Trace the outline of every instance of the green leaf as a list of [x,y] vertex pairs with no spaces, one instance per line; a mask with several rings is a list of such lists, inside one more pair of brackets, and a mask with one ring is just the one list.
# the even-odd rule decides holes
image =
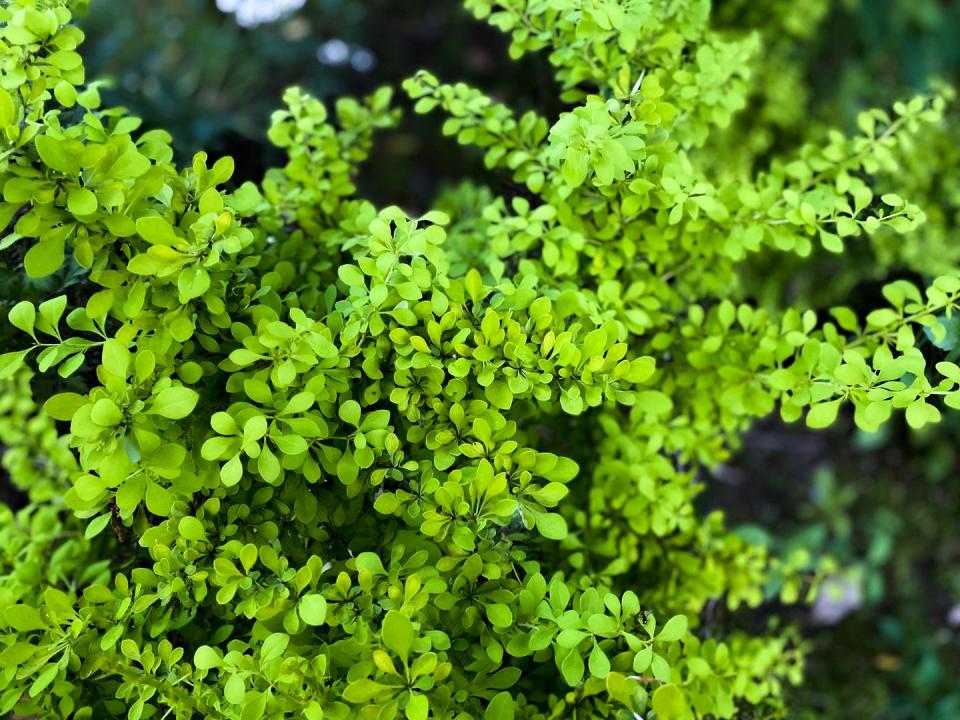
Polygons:
[[70,212],[77,216],[87,216],[93,214],[98,209],[99,205],[97,197],[93,192],[88,189],[77,186],[70,188],[68,195],[68,200],[67,204]]
[[513,395],[508,386],[505,382],[497,380],[486,387],[485,392],[486,398],[496,407],[502,410],[510,410],[514,399]]
[[180,535],[186,539],[194,541],[202,541],[206,539],[206,532],[203,523],[197,518],[193,516],[183,516],[178,523],[178,531]]
[[39,319],[37,326],[39,330],[53,336],[59,337],[58,326],[66,307],[67,298],[64,294],[50,299],[41,303],[38,307]]
[[556,640],[557,646],[563,648],[572,648],[576,646],[588,636],[587,633],[580,630],[572,629],[568,628],[563,630],[557,635]]
[[498,604],[491,604],[486,606],[486,614],[491,624],[500,629],[510,627],[513,622],[513,614],[507,605],[496,603]]
[[302,597],[299,602],[298,611],[300,616],[308,625],[319,626],[323,624],[325,620],[327,611],[327,604],[326,600],[322,595],[316,594],[309,594]]
[[194,666],[202,670],[208,670],[220,666],[221,660],[220,656],[214,648],[206,645],[201,645],[196,650],[194,656]]
[[235,192],[231,194],[229,201],[230,206],[241,216],[247,216],[252,214],[256,211],[258,206],[263,202],[263,197],[255,183],[248,181],[239,187]]
[[535,520],[538,531],[546,538],[554,540],[562,540],[568,535],[568,529],[566,521],[563,516],[556,513],[538,513]]
[[465,277],[464,284],[470,298],[476,301],[482,297],[484,284],[481,274],[475,268],[471,268]]
[[264,445],[257,459],[257,471],[262,478],[268,483],[273,484],[278,484],[282,476],[282,467],[280,462],[269,446]]
[[360,425],[361,415],[361,408],[358,402],[352,399],[346,401],[340,405],[339,412],[339,417],[345,422],[356,427]]
[[654,653],[651,660],[651,671],[655,679],[665,683],[670,682],[672,674],[671,668],[664,656]]
[[58,674],[60,669],[59,664],[48,664],[45,668],[37,677],[31,685],[28,694],[32,699],[37,696],[52,683]]
[[172,226],[163,218],[159,216],[148,216],[137,219],[136,228],[139,235],[150,243],[157,245],[171,245],[176,241],[177,236]]
[[222,466],[220,473],[221,482],[227,487],[232,487],[239,483],[242,478],[243,472],[243,464],[239,455],[235,455]]
[[655,689],[652,699],[652,709],[657,715],[658,720],[686,720],[689,716],[689,711],[684,697],[680,689],[676,685],[668,684]]
[[587,626],[592,633],[605,637],[615,637],[619,635],[619,630],[616,618],[601,613],[597,613],[589,616],[587,620]]
[[432,210],[423,215],[420,219],[420,221],[439,225],[450,225],[450,217],[447,213],[437,210]]
[[125,343],[115,338],[109,338],[104,343],[102,347],[102,366],[112,374],[120,378],[127,377],[129,370],[131,358],[131,354]]
[[21,632],[26,632],[48,628],[48,624],[36,609],[28,605],[22,604],[16,604],[6,608],[3,613],[4,620],[9,627]]
[[345,485],[351,485],[356,482],[359,475],[359,466],[352,453],[348,450],[343,453],[337,462],[336,471],[338,479]]
[[429,702],[426,696],[421,694],[411,694],[405,709],[405,715],[408,720],[426,720],[429,712]]
[[64,246],[65,238],[57,237],[49,240],[42,240],[30,248],[24,259],[24,267],[30,277],[37,278],[45,277],[53,273],[62,266],[64,259]]
[[170,515],[173,501],[173,497],[167,489],[158,483],[153,481],[149,481],[146,486],[145,497],[145,503],[148,511],[160,517],[166,517]]
[[65,378],[69,377],[82,367],[85,361],[85,355],[81,352],[69,357],[68,359],[61,363],[57,370],[58,374],[62,377]]
[[146,487],[146,482],[143,476],[130,477],[122,482],[116,493],[116,502],[119,509],[123,511],[131,511],[136,509],[144,498]]
[[612,672],[607,675],[605,683],[606,688],[611,697],[621,703],[629,707],[632,703],[636,684],[621,673],[617,672]]
[[267,694],[258,691],[250,690],[245,693],[242,710],[239,720],[262,720],[266,712]]
[[514,720],[515,716],[515,703],[513,697],[507,692],[501,692],[493,697],[490,701],[484,713],[484,720]]
[[12,124],[15,119],[15,108],[13,100],[8,92],[4,89],[0,87],[0,128],[4,128]]
[[64,142],[47,135],[40,135],[35,138],[34,143],[41,160],[48,167],[65,175],[73,176],[79,173],[79,165],[66,149]]
[[609,674],[611,667],[610,662],[603,650],[599,645],[594,645],[588,660],[588,666],[591,674],[595,677],[603,679]]
[[567,184],[574,187],[581,185],[586,178],[589,169],[588,158],[581,151],[571,148],[567,150],[566,157],[562,166],[562,177]]
[[648,645],[638,651],[634,657],[633,664],[634,673],[643,674],[649,667],[653,657],[653,650],[652,645]]
[[106,398],[102,398],[95,402],[91,410],[90,415],[91,419],[98,425],[102,427],[112,427],[120,424],[123,419],[123,413],[113,400]]
[[561,662],[560,667],[561,674],[568,685],[572,687],[578,686],[582,680],[585,668],[584,661],[575,647],[566,653]]
[[4,380],[12,378],[18,370],[22,367],[27,356],[31,350],[29,350],[11,352],[0,355],[0,380]]
[[242,675],[237,674],[231,674],[224,686],[224,698],[232,704],[237,705],[243,703],[246,690]]
[[270,634],[265,638],[261,647],[260,656],[261,667],[266,663],[276,659],[282,658],[289,645],[290,638],[286,633],[276,632]]
[[363,678],[349,683],[343,692],[343,699],[354,704],[363,704],[367,703],[388,687],[369,679]]
[[840,400],[834,400],[812,406],[808,412],[806,421],[809,428],[820,429],[830,426],[836,420],[841,402]]
[[688,621],[686,616],[682,615],[678,615],[671,618],[662,627],[656,639],[662,642],[674,642],[680,639],[686,634],[688,626]]
[[104,513],[91,520],[87,526],[84,533],[85,539],[89,540],[97,536],[105,529],[109,522],[111,517],[110,513]]
[[68,392],[58,394],[51,397],[44,404],[43,409],[46,414],[56,420],[63,421],[70,421],[78,408],[90,402],[85,396],[76,393]]
[[955,381],[956,382],[960,382],[960,366],[952,362],[943,361],[936,364],[936,368],[939,373],[945,377]]
[[584,404],[578,387],[562,389],[560,400],[561,408],[567,413],[573,415],[578,415],[583,412]]
[[359,268],[355,265],[345,264],[338,267],[338,276],[348,287],[365,287],[366,282],[365,277]]
[[169,419],[183,419],[192,413],[199,399],[198,393],[191,389],[181,386],[175,386],[164,389],[154,397],[149,413],[156,414]]
[[34,330],[36,315],[36,309],[33,304],[27,301],[21,301],[11,308],[8,315],[8,319],[10,323],[22,331],[34,337],[35,337]]
[[960,348],[960,314],[954,312],[950,317],[942,316],[938,316],[936,325],[924,327],[924,333],[931,343],[941,350],[950,351]]
[[918,399],[907,406],[905,415],[908,424],[911,428],[916,429],[922,428],[928,424],[939,422],[941,415],[938,409],[934,406],[926,402],[922,399]]
[[844,245],[838,234],[831,233],[821,229],[819,235],[823,247],[830,252],[841,254],[844,250]]
[[202,267],[194,265],[183,269],[178,277],[177,285],[179,293],[179,299],[181,303],[185,304],[192,300],[203,296],[209,289],[211,284],[211,280],[207,271]]
[[397,611],[393,610],[387,612],[382,624],[381,637],[384,646],[396,654],[406,663],[415,635],[413,625],[409,618]]
[[123,624],[117,624],[110,628],[101,638],[100,645],[101,650],[108,651],[112,649],[123,634],[126,629]]
[[384,493],[376,498],[374,502],[374,509],[378,512],[385,515],[390,515],[394,514],[401,504],[395,493]]
[[[849,237],[858,235],[860,232],[860,226],[853,218],[844,216],[838,216],[836,219],[836,226],[837,234],[841,237]],[[841,250],[843,249],[841,242]]]

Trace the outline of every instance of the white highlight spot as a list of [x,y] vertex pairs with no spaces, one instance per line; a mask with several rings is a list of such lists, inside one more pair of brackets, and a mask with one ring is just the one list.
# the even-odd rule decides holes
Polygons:
[[217,8],[225,13],[234,15],[237,23],[243,27],[254,27],[261,24],[276,22],[284,16],[301,8],[305,4],[305,0],[216,0]]

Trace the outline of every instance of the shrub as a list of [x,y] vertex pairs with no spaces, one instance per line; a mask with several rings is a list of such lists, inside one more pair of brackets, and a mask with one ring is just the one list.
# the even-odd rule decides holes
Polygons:
[[567,110],[557,118],[515,112],[475,89],[421,72],[403,84],[417,112],[444,111],[444,132],[481,151],[498,195],[478,181],[451,190],[423,215],[355,198],[356,169],[372,151],[372,134],[398,122],[388,89],[333,108],[291,89],[269,135],[289,160],[257,184],[230,185],[233,161],[197,155],[187,168],[173,165],[169,136],[118,109],[101,109],[96,84],[86,84],[68,3],[18,0],[0,10],[3,251],[31,278],[71,278],[65,295],[25,282],[33,297],[10,307],[11,350],[0,357],[5,464],[29,502],[1,515],[0,711],[44,717],[405,718],[409,719],[782,717],[784,685],[801,680],[804,647],[788,627],[755,628],[718,618],[717,608],[804,600],[815,585],[816,562],[804,552],[776,556],[725,528],[722,514],[699,511],[700,472],[727,459],[754,420],[772,413],[825,428],[847,402],[860,428],[875,429],[901,408],[914,428],[938,421],[941,404],[960,407],[960,366],[923,354],[920,339],[941,339],[960,295],[960,278],[940,276],[924,291],[903,280],[885,286],[886,305],[860,319],[850,308],[760,307],[746,293],[745,263],[756,257],[834,251],[879,231],[911,233],[924,212],[892,191],[875,193],[872,178],[896,173],[898,150],[941,121],[947,91],[862,114],[851,138],[835,131],[780,158],[728,143],[752,95],[762,47],[757,35],[711,30],[708,1],[467,0],[467,9],[510,35],[510,56],[546,50]]

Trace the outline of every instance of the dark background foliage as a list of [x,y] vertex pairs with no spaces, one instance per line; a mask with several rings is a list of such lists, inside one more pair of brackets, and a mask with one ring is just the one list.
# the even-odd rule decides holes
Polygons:
[[[111,79],[104,101],[126,106],[153,126],[169,130],[182,159],[199,150],[236,156],[239,179],[258,179],[278,158],[265,140],[271,112],[279,107],[284,89],[295,84],[319,98],[364,95],[383,85],[397,86],[417,68],[432,67],[444,80],[472,82],[522,109],[534,97],[540,106],[556,103],[549,66],[543,56],[512,63],[507,56],[505,38],[488,25],[471,21],[459,2],[375,0],[308,0],[300,10],[274,22],[243,28],[231,14],[218,10],[214,0],[170,0],[166,2],[97,0],[82,23],[89,36],[84,50],[91,76]],[[469,165],[447,161],[458,146],[439,132],[440,119],[407,114],[400,130],[384,136],[362,181],[365,196],[414,208],[423,207],[442,186],[469,174]]]
[[[812,609],[787,611],[812,644],[807,684],[795,693],[794,704],[801,717],[951,720],[960,716],[960,535],[955,521],[960,515],[957,445],[960,421],[956,414],[923,434],[909,433],[901,424],[869,437],[842,423],[825,435],[768,421],[749,435],[741,456],[711,479],[704,505],[724,508],[743,531],[780,549],[796,547],[835,558],[838,570]],[[295,84],[322,98],[364,94],[383,84],[396,84],[419,67],[429,67],[443,79],[465,79],[520,109],[533,102],[546,115],[559,111],[545,58],[509,61],[504,38],[489,27],[471,21],[455,0],[307,0],[302,8],[274,22],[243,28],[211,0],[97,0],[83,22],[88,38],[85,53],[91,75],[109,79],[105,102],[127,106],[151,125],[171,131],[182,160],[199,149],[236,156],[240,177],[257,179],[276,159],[264,138],[271,112],[279,106],[283,89]],[[947,0],[837,0],[815,36],[796,51],[805,69],[812,118],[848,127],[859,110],[925,87],[931,76],[960,79],[960,3]],[[441,136],[436,117],[407,114],[399,130],[380,136],[374,158],[360,182],[363,193],[377,201],[421,210],[442,188],[470,175],[480,160]],[[44,287],[28,288],[0,262],[0,305],[44,292]],[[852,288],[846,303],[870,308],[874,288]],[[717,0],[718,18],[726,8],[744,4]],[[43,283],[65,285],[71,278],[61,275]]]

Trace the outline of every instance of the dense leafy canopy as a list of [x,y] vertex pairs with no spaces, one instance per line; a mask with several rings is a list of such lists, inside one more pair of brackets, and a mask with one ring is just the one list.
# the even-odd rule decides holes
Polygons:
[[[399,121],[390,89],[328,108],[299,90],[289,90],[268,137],[289,159],[257,183],[231,184],[233,161],[198,154],[187,168],[174,166],[170,136],[115,108],[102,109],[96,83],[87,85],[69,1],[7,0],[0,11],[1,249],[20,253],[26,276],[70,275],[68,292],[10,308],[19,345],[0,356],[3,460],[31,503],[19,512],[0,509],[0,712],[66,718],[130,717],[504,719],[782,716],[784,685],[802,677],[803,648],[791,632],[710,627],[710,607],[803,601],[818,567],[804,552],[777,556],[726,529],[723,516],[698,511],[699,471],[727,460],[752,422],[773,412],[816,428],[829,426],[847,402],[859,426],[872,431],[901,410],[913,428],[939,421],[942,407],[960,407],[960,365],[927,361],[919,341],[942,342],[960,297],[960,277],[944,273],[923,290],[903,280],[885,286],[885,305],[861,318],[848,308],[764,307],[750,301],[741,272],[756,257],[800,257],[917,229],[926,214],[889,185],[905,147],[941,123],[949,90],[862,114],[853,137],[836,132],[775,159],[738,139],[737,117],[765,91],[760,36],[712,30],[709,1],[466,0],[467,10],[510,35],[510,55],[547,52],[568,110],[556,118],[514,111],[478,90],[421,72],[403,84],[416,113],[445,112],[444,132],[481,151],[498,195],[479,181],[462,185],[421,216],[356,198],[356,170],[372,151],[373,133]],[[33,400],[34,372],[57,377],[57,392]]]

